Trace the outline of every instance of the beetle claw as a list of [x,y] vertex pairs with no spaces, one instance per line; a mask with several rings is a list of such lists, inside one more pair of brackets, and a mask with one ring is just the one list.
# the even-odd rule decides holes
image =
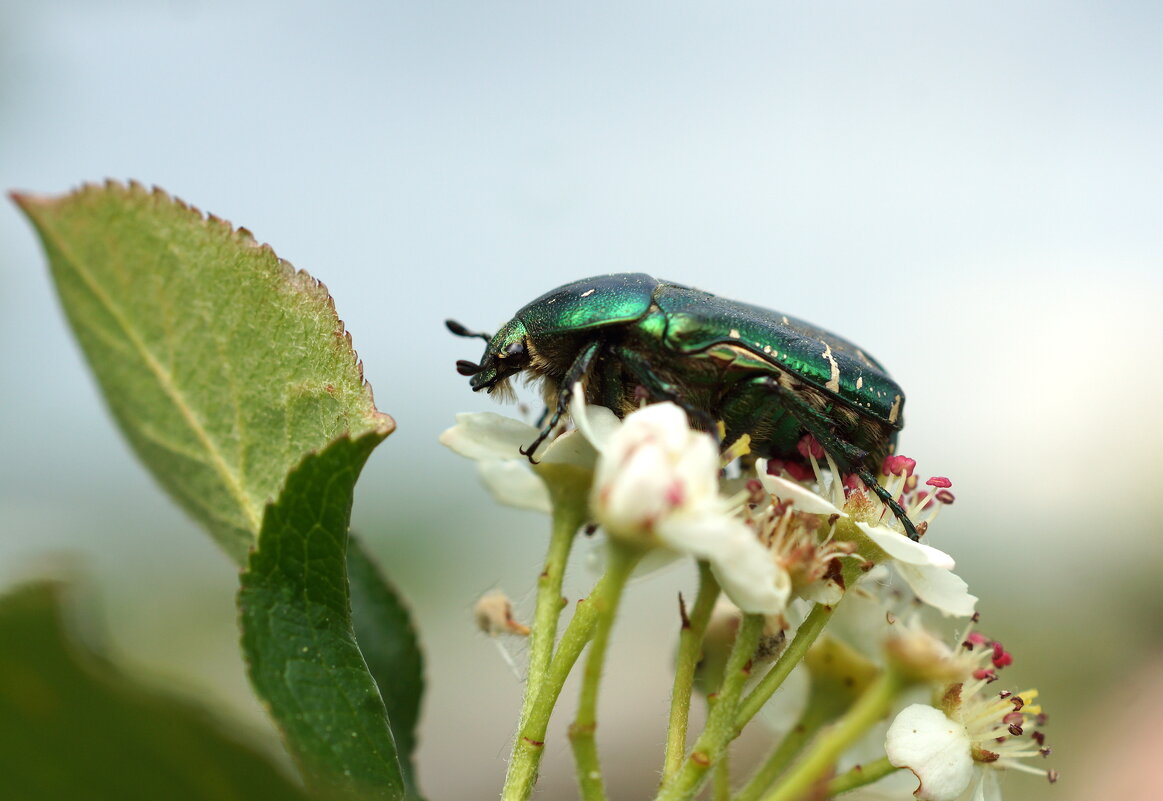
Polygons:
[[524,447],[519,447],[519,452],[521,455],[526,457],[531,464],[535,465],[540,463],[535,457],[534,455],[537,449],[544,440],[544,436],[539,436],[528,448]]

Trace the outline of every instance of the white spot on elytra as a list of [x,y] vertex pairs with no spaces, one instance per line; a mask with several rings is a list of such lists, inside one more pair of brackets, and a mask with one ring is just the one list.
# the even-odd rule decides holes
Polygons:
[[889,414],[889,423],[895,423],[899,417],[902,400],[903,400],[901,395],[897,394],[894,398]]
[[739,339],[741,335],[738,329],[731,329],[729,333],[730,338]]
[[859,390],[862,388],[863,382],[863,378],[862,376],[858,376],[856,383],[856,389]]
[[831,351],[830,345],[824,342],[825,348],[822,355],[830,364],[831,368],[831,376],[824,386],[831,392],[838,392],[839,388],[840,370],[837,362]]
[[581,297],[584,298],[589,296],[596,292],[596,288],[593,288],[581,294]]

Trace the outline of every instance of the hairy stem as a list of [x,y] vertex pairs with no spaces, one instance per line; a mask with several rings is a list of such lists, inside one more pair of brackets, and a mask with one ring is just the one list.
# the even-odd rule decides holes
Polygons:
[[621,580],[611,576],[609,568],[595,586],[588,597],[578,601],[572,618],[562,634],[547,670],[519,728],[502,796],[503,801],[524,801],[529,797],[536,779],[549,721],[564,684],[581,653],[593,635],[599,610],[608,604],[609,595]]
[[710,616],[720,592],[720,588],[707,562],[699,562],[699,588],[693,609],[688,617],[684,615],[680,636],[670,708],[663,776],[664,782],[678,771],[686,750],[686,740],[691,698],[695,671],[701,657],[702,643]]
[[736,736],[735,721],[743,686],[750,675],[751,662],[765,623],[763,615],[745,615],[727,663],[722,685],[709,715],[706,727],[696,741],[690,754],[671,778],[664,782],[657,797],[658,801],[686,801],[696,794],[706,779],[708,770],[722,758],[729,743]]
[[[584,524],[587,515],[584,487],[570,482],[563,476],[554,495],[553,520],[549,547],[543,569],[539,575],[535,613],[530,635],[530,661],[518,726],[518,736],[514,744],[502,796],[507,801],[522,801],[528,797],[535,781],[543,747],[539,740],[527,740],[521,734],[526,729],[550,676],[550,664],[563,602],[561,591],[565,567],[578,530]],[[553,492],[554,484],[548,483]]]
[[596,743],[597,711],[598,698],[607,647],[623,589],[642,553],[638,550],[632,550],[612,541],[608,548],[609,564],[605,575],[606,585],[604,593],[591,597],[591,604],[597,619],[583,676],[577,715],[568,732],[576,763],[576,773],[582,799],[586,801],[603,801],[606,797]]
[[742,701],[735,719],[736,735],[753,718],[803,658],[831,618],[835,607],[817,604],[799,626],[791,643],[768,672]]

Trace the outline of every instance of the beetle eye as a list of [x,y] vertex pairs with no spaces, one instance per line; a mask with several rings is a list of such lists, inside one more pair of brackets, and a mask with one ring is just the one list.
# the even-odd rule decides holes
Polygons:
[[526,346],[524,342],[513,342],[508,345],[505,350],[505,354],[506,358],[512,358],[519,359],[524,357],[526,353]]

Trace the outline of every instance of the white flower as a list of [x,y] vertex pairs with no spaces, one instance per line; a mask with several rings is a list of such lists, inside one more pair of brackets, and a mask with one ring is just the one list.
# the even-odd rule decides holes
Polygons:
[[603,442],[594,443],[600,452],[591,498],[591,506],[599,523],[613,536],[636,538],[651,536],[657,522],[672,516],[696,518],[722,509],[718,493],[719,458],[716,446],[709,436],[692,431],[682,410],[672,403],[657,403],[628,415],[623,425]]
[[970,752],[971,744],[965,729],[961,724],[950,720],[942,711],[928,705],[912,704],[897,715],[886,734],[885,748],[890,762],[897,767],[907,767],[917,775],[920,785],[914,795],[924,801],[952,801],[960,796],[972,779],[973,761]]
[[997,671],[1009,664],[1013,659],[1000,645],[973,633],[965,638],[965,658],[976,665],[970,680],[945,685],[941,700],[942,709],[923,704],[912,704],[899,713],[887,731],[884,747],[889,760],[894,766],[907,768],[917,776],[919,785],[913,794],[923,801],[953,801],[962,795],[976,779],[973,798],[977,801],[1000,801],[1001,797],[995,771],[1007,768],[1045,776],[1052,782],[1058,778],[1056,772],[1034,768],[1022,760],[1050,754],[1039,728],[1044,722],[1040,707],[1034,704],[1038,691],[1032,690],[1017,694],[985,692],[985,688],[997,678]]
[[[895,517],[887,513],[887,523],[877,525],[856,521],[857,528],[886,556],[917,597],[948,616],[969,616],[973,614],[977,598],[968,592],[968,584],[952,572],[955,565],[953,558],[939,549],[907,538]],[[819,494],[802,483],[767,474],[767,463],[761,459],[757,463],[759,478],[766,490],[801,512],[845,518],[852,516],[868,519],[885,518],[887,510],[872,493],[855,492],[850,503],[845,503],[843,486],[837,479],[837,466],[828,458],[832,478],[826,481],[816,458],[810,460]],[[925,489],[919,488],[912,475],[913,461],[904,457],[891,457],[886,462],[894,472],[888,479],[889,491],[905,498],[910,514],[922,532],[927,530],[941,507],[953,501],[945,478],[930,479]]]
[[911,540],[897,529],[858,522],[857,527],[879,548],[891,558],[896,569],[918,598],[947,615],[966,617],[973,614],[977,598],[969,593],[966,582],[951,572],[955,564],[951,556],[933,547]]
[[[549,491],[534,467],[520,451],[538,437],[539,431],[526,423],[491,412],[461,413],[456,416],[457,424],[442,433],[439,441],[460,455],[475,460],[481,480],[497,502],[504,505],[550,513],[551,505]],[[569,463],[587,469],[592,468],[597,454],[582,435],[574,431],[555,438],[542,453],[540,460],[545,463]]]
[[784,611],[791,588],[786,572],[779,570],[752,530],[732,512],[729,504],[719,494],[718,478],[720,463],[717,446],[709,435],[692,430],[684,412],[672,402],[652,404],[628,415],[622,425],[613,427],[605,416],[592,416],[598,407],[574,406],[573,418],[600,454],[591,493],[591,512],[611,537],[647,546],[663,546],[708,561],[725,592],[744,612],[774,614]]
[[839,603],[844,593],[839,561],[855,552],[855,544],[833,538],[835,520],[849,516],[826,499],[799,483],[768,474],[766,460],[759,459],[756,465],[758,480],[750,482],[750,502],[744,514],[768,548],[777,565],[789,574],[795,596],[827,605]]
[[[784,610],[790,593],[790,579],[719,492],[720,456],[711,436],[691,429],[684,412],[672,403],[651,404],[628,415],[623,423],[608,408],[585,405],[581,385],[574,387],[571,414],[577,428],[553,439],[540,457],[541,464],[571,464],[594,473],[589,512],[610,536],[648,547],[659,546],[709,562],[724,591],[744,612],[776,615]],[[457,425],[442,433],[440,442],[463,456],[476,460],[482,480],[498,503],[546,512],[551,511],[551,500],[541,472],[519,452],[538,437],[538,430],[524,423],[492,413],[457,414]]]
[[768,474],[767,469],[767,460],[759,459],[756,463],[756,468],[759,479],[766,491],[782,500],[791,502],[798,511],[812,514],[827,515],[835,514],[841,517],[848,517],[846,513],[829,500],[811,490],[800,483]]

